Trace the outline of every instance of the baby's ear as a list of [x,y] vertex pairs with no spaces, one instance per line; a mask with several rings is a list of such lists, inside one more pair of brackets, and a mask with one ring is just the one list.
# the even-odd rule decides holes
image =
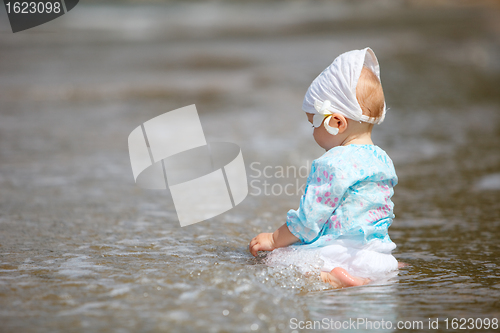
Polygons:
[[334,113],[331,117],[329,123],[330,126],[339,129],[339,133],[343,133],[347,128],[348,124],[347,120],[343,115],[338,113]]

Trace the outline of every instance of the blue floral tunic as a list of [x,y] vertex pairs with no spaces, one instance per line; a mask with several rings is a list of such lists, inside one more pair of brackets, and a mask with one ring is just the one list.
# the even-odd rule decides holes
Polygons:
[[333,244],[338,240],[356,240],[362,244],[366,244],[373,240],[384,243],[392,243],[387,231],[394,217],[391,198],[393,194],[393,187],[397,184],[398,180],[392,161],[382,149],[374,145],[349,145],[332,148],[318,159],[313,161],[304,194],[301,199],[299,210],[290,210],[287,215],[287,225],[291,233],[301,240],[300,245],[310,244],[308,247],[321,247]]

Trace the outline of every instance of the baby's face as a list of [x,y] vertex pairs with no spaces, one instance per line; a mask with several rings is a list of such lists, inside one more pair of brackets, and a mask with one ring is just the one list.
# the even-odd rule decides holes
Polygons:
[[[313,136],[315,140],[318,144],[321,147],[326,150],[328,150],[332,148],[332,142],[333,136],[329,134],[323,125],[322,123],[319,127],[314,128],[313,135]],[[312,125],[313,121],[314,114],[306,113],[308,120]]]

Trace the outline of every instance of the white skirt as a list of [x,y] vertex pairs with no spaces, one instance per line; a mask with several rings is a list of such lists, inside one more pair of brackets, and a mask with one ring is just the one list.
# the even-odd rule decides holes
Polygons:
[[386,277],[390,273],[398,270],[398,262],[391,253],[396,247],[396,244],[392,242],[384,242],[376,238],[365,244],[361,242],[347,239],[337,239],[332,244],[322,247],[315,247],[307,245],[299,245],[276,249],[267,255],[266,259],[266,263],[271,266],[294,266],[300,271],[305,274],[320,270],[321,271],[328,272],[337,267],[343,268],[351,275],[375,280]]
[[396,247],[396,244],[392,242],[382,242],[381,240],[375,239],[366,244],[347,240],[337,240],[334,244],[319,248],[319,257],[323,262],[323,266],[320,271],[330,272],[334,268],[339,267],[344,268],[350,275],[366,278],[373,278],[381,277],[390,272],[398,269],[398,262],[391,253]]

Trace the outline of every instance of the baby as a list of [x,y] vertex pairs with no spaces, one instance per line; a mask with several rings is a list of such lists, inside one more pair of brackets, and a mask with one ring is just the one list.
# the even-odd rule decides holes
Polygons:
[[305,191],[298,210],[290,210],[287,215],[286,223],[273,233],[262,233],[252,239],[248,248],[255,257],[258,251],[272,251],[292,244],[298,250],[315,250],[322,260],[321,279],[337,288],[363,285],[398,268],[398,263],[391,253],[396,246],[389,237],[388,230],[394,217],[392,200],[393,188],[398,181],[392,161],[382,149],[374,145],[371,139],[372,127],[384,120],[386,109],[380,78],[379,64],[373,51],[369,48],[347,52],[341,55],[312,82],[305,96],[302,107],[314,129],[313,138],[327,152],[312,164]]

